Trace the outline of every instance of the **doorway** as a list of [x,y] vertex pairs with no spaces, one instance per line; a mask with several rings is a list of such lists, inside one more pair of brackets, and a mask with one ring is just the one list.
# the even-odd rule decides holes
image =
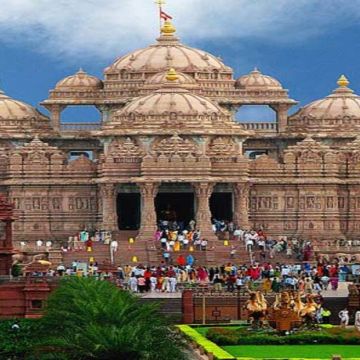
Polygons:
[[157,218],[158,221],[162,220],[182,222],[186,225],[194,218],[194,193],[186,193],[180,192],[176,193],[160,192],[155,199],[155,203]]
[[215,192],[211,195],[210,200],[210,208],[212,216],[213,219],[229,221],[232,221],[233,216],[232,193],[228,192]]
[[119,193],[117,199],[117,206],[118,224],[119,230],[137,230],[140,228],[141,200],[139,193]]

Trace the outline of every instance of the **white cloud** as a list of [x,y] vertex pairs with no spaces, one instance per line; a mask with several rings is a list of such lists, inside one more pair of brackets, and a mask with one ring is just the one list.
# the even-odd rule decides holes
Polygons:
[[[118,56],[130,50],[153,42],[158,33],[158,13],[153,0],[0,0],[0,42],[19,42],[24,43],[39,51],[67,62],[81,58],[92,57],[97,60]],[[187,43],[202,40],[219,40],[230,39],[236,42],[246,38],[261,39],[273,42],[284,42],[301,41],[356,21],[360,14],[360,0],[179,0],[167,0],[166,11],[174,16],[179,35]]]

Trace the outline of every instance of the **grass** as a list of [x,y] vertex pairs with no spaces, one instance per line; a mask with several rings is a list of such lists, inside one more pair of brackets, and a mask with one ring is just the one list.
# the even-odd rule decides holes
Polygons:
[[240,345],[236,346],[223,346],[222,348],[235,357],[258,358],[264,359],[273,358],[297,358],[320,359],[331,359],[332,354],[341,355],[343,359],[348,358],[360,358],[360,346],[356,345],[279,345]]

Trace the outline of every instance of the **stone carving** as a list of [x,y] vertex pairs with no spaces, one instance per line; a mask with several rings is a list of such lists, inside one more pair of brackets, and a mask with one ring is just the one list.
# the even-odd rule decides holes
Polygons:
[[153,144],[152,150],[153,156],[162,156],[165,160],[166,158],[170,160],[175,159],[183,160],[184,162],[186,158],[199,156],[201,153],[197,145],[193,141],[181,137],[175,133],[172,137],[166,138],[157,143]]
[[316,141],[310,136],[308,136],[302,141],[293,146],[289,146],[284,153],[285,169],[289,171],[296,171],[298,176],[313,176],[336,175],[339,170],[339,165],[340,161],[338,153],[333,150],[328,146]]
[[72,172],[92,172],[96,171],[96,166],[87,156],[83,155],[82,155],[77,158],[69,162],[67,166],[67,169]]
[[106,162],[107,161],[118,163],[135,162],[140,162],[143,152],[138,145],[137,146],[131,138],[127,137],[127,138],[117,140],[112,142],[110,146],[109,152],[106,158]]
[[240,157],[243,155],[239,151],[238,145],[235,142],[231,137],[227,137],[221,136],[223,137],[217,137],[212,140],[208,147],[207,155],[210,157],[212,162],[220,161],[224,161],[234,158]]

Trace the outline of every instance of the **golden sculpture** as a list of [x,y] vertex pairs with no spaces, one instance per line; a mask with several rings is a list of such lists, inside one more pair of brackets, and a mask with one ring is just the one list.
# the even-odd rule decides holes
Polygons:
[[246,304],[245,308],[247,309],[251,323],[253,328],[257,329],[258,328],[263,327],[266,316],[267,306],[267,302],[263,294],[259,291],[255,292],[250,292],[250,297]]
[[251,292],[245,306],[248,311],[248,316],[254,329],[262,328],[267,321],[277,330],[282,332],[286,332],[302,326],[313,327],[315,323],[315,316],[319,306],[315,301],[314,295],[307,295],[305,304],[301,299],[301,292],[290,290],[292,291],[283,291],[275,295],[275,300],[271,307],[268,310],[268,305],[264,295],[261,291]]

